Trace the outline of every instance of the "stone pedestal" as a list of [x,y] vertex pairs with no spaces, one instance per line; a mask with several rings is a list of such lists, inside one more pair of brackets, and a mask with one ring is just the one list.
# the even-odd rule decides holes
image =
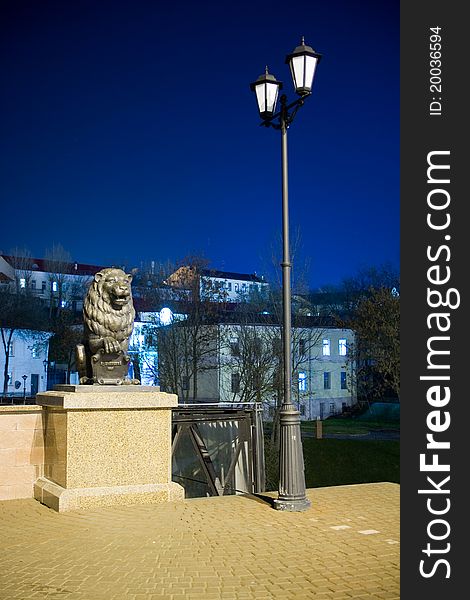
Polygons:
[[58,386],[57,390],[38,394],[36,402],[43,407],[44,443],[45,448],[44,473],[36,482],[33,496],[42,503],[60,512],[71,510],[106,506],[157,503],[184,499],[184,491],[181,486],[171,481],[171,408],[177,405],[177,396],[161,392],[151,387],[133,386]]

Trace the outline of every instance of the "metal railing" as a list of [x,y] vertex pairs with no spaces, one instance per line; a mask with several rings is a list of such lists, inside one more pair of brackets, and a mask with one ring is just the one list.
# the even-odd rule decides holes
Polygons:
[[172,459],[173,471],[173,480],[181,484],[185,489],[186,497],[215,496],[239,493],[261,493],[265,490],[264,442],[261,405],[255,403],[182,404],[173,409]]

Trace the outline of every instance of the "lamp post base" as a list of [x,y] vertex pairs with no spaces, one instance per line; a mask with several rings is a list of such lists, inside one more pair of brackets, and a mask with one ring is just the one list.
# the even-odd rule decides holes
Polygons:
[[282,511],[291,512],[301,512],[306,510],[311,507],[311,502],[306,498],[301,499],[297,500],[284,500],[279,498],[274,500],[274,509]]
[[280,418],[279,495],[274,502],[274,509],[279,510],[296,512],[304,511],[312,505],[306,496],[303,453],[300,426],[300,414],[292,404],[286,404],[281,408]]

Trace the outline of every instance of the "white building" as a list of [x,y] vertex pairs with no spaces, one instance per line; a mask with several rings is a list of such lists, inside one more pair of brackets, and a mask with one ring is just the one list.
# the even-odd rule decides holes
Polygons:
[[222,292],[221,297],[226,301],[234,303],[249,300],[255,293],[265,297],[268,292],[269,285],[263,278],[255,274],[246,274],[213,270],[203,270],[201,278],[201,296],[211,295],[214,292]]
[[[282,390],[282,380],[279,375],[282,356],[281,329],[279,325],[257,323],[249,325],[220,323],[211,327],[217,331],[209,337],[212,350],[206,354],[204,367],[197,377],[198,401],[214,403],[228,403],[250,401],[262,401],[267,417],[272,416]],[[317,326],[313,327],[293,327],[292,332],[293,377],[292,400],[301,413],[301,418],[310,420],[340,414],[357,403],[353,382],[353,363],[348,354],[354,339],[354,334],[352,330]],[[181,388],[178,392],[180,398],[187,396],[189,402],[194,401],[192,394],[193,386],[192,377],[182,378]],[[158,349],[156,346],[157,355],[153,354],[151,358],[154,365],[158,365]],[[163,324],[154,319],[157,328]],[[148,359],[144,353],[144,362]]]
[[169,276],[166,281],[167,285],[172,287],[192,290],[197,289],[201,297],[216,301],[233,303],[237,303],[251,299],[255,293],[266,297],[270,285],[261,277],[256,274],[247,274],[232,272],[228,272],[210,269],[203,269],[197,274],[197,270],[190,266],[182,266]]
[[[35,396],[38,392],[46,391],[47,381],[47,361],[50,333],[25,330],[17,330],[13,334],[10,344],[8,372],[8,396]],[[0,393],[3,392],[3,375],[5,363],[5,351],[2,343],[0,346]]]
[[[340,414],[355,404],[357,400],[353,385],[352,369],[353,365],[348,356],[348,351],[354,339],[353,331],[346,329],[315,327],[293,327],[292,332],[292,353],[293,361],[292,382],[292,402],[299,409],[302,418],[310,420]],[[258,334],[249,334],[248,349],[249,356],[244,360],[241,355],[246,344],[242,338],[246,336],[246,327],[238,325],[221,326],[221,342],[219,348],[219,367],[216,375],[209,371],[206,377],[207,381],[204,391],[208,393],[211,386],[213,399],[219,398],[221,402],[227,402],[248,399],[246,392],[243,388],[253,378],[263,379],[260,386],[263,391],[263,398],[257,398],[252,394],[250,399],[261,399],[272,417],[277,401],[277,395],[282,384],[279,380],[279,355],[281,351],[281,327],[258,325],[252,327],[259,330]],[[256,342],[265,345],[265,350],[269,351],[268,345],[277,346],[271,354],[271,369],[268,365],[269,357],[259,359],[251,350]],[[258,368],[253,369],[248,363],[258,360]],[[275,385],[277,376],[279,383]],[[201,396],[203,391],[201,382]]]
[[29,259],[0,254],[0,283],[8,286],[12,289],[26,289],[49,304],[56,305],[60,302],[61,308],[71,308],[78,311],[82,309],[84,296],[88,285],[95,274],[104,267],[82,264],[75,262],[70,263],[34,258]]

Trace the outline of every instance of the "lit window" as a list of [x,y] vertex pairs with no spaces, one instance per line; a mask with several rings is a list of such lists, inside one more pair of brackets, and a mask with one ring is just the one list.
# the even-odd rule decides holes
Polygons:
[[331,389],[331,373],[329,372],[324,372],[324,389],[327,390]]
[[53,292],[57,292],[58,288],[58,286],[57,281],[53,281],[52,284],[52,290]]
[[305,392],[307,387],[307,380],[306,373],[304,372],[299,372],[298,377],[298,388],[300,392]]
[[330,340],[328,339],[323,339],[323,346],[322,350],[323,356],[330,356]]
[[343,390],[347,389],[347,379],[346,372],[342,371],[344,372],[341,372],[341,389]]
[[346,356],[347,352],[347,346],[346,339],[339,339],[339,355],[342,356]]
[[20,278],[19,282],[20,284],[20,288],[24,289],[26,286],[26,279],[24,278]]

